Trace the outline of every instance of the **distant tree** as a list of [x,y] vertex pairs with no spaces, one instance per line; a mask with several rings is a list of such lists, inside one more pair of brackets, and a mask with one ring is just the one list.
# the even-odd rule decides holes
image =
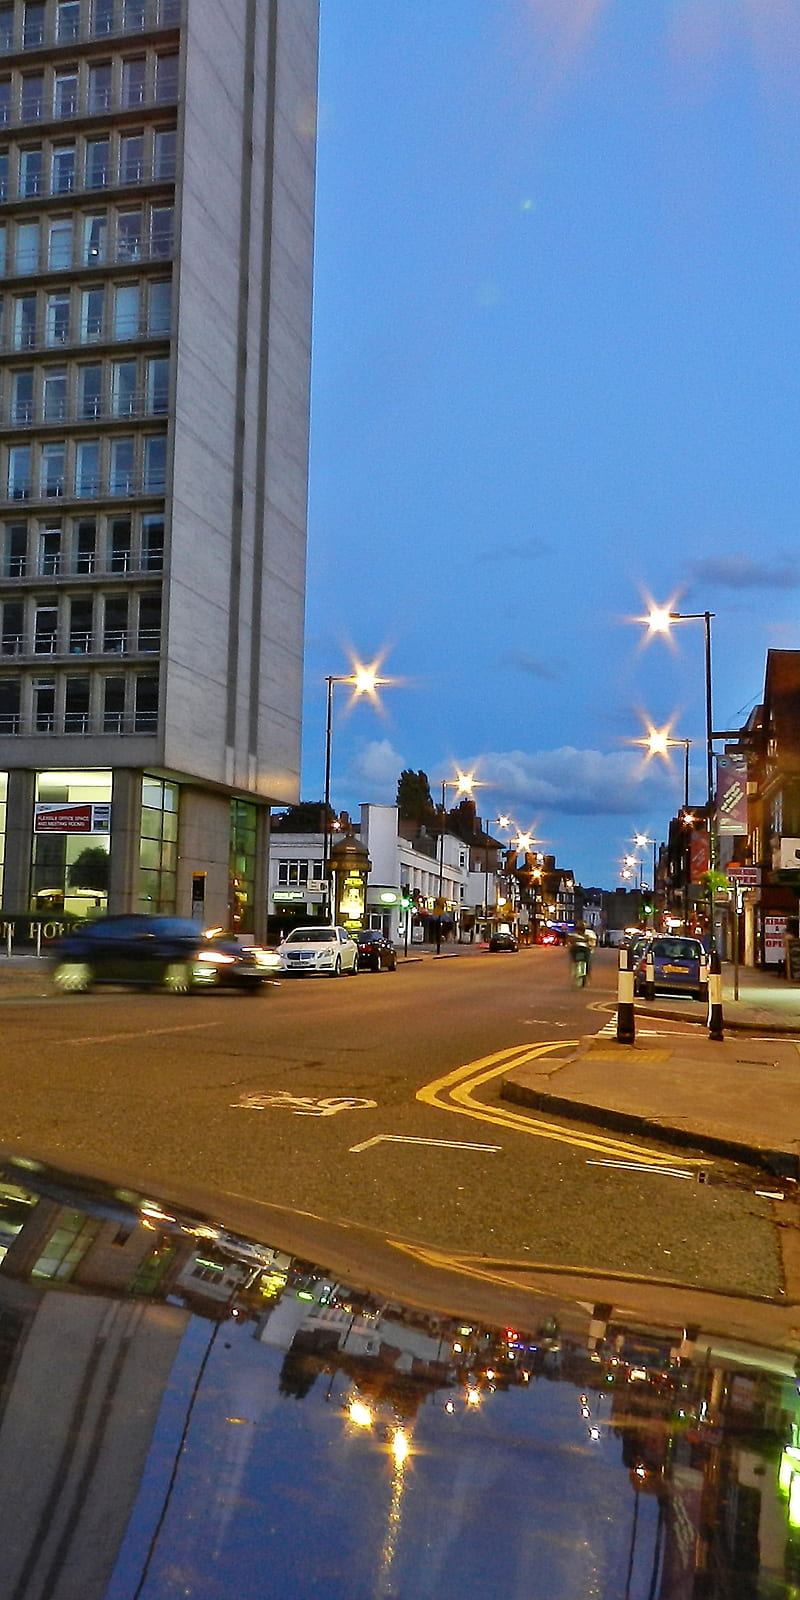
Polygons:
[[67,870],[67,880],[70,887],[86,889],[103,893],[107,892],[109,879],[109,853],[100,846],[85,848]]
[[396,801],[401,819],[407,821],[415,821],[421,824],[427,822],[434,816],[435,809],[431,794],[428,776],[423,770],[403,769],[398,780]]
[[[271,820],[272,831],[280,832],[305,833],[319,833],[324,831],[325,806],[323,802],[301,802],[300,804],[290,807],[286,811],[274,813]],[[329,807],[328,814],[329,825],[334,821],[333,812]]]

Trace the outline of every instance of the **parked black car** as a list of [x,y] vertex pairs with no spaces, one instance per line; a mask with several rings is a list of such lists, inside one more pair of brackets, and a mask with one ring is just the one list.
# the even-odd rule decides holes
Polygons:
[[392,943],[383,933],[375,929],[363,929],[354,934],[358,949],[358,960],[359,970],[368,969],[376,972],[382,969],[395,971],[397,963],[396,952]]
[[274,953],[255,946],[243,947],[234,938],[216,929],[206,933],[200,924],[176,917],[132,914],[98,918],[65,935],[54,946],[54,983],[64,992],[84,992],[97,982],[149,987],[159,986],[180,994],[214,987],[230,987],[254,991],[275,976]]
[[499,951],[506,951],[517,952],[519,947],[517,939],[514,934],[509,931],[496,931],[490,935],[489,944],[489,948],[490,952]]

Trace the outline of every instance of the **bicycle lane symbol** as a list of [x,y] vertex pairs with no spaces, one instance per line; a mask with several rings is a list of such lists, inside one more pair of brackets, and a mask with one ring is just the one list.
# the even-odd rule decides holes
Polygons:
[[272,1108],[288,1110],[297,1115],[314,1116],[332,1116],[341,1111],[360,1109],[376,1109],[378,1104],[373,1100],[360,1097],[323,1097],[297,1096],[285,1091],[271,1093],[244,1095],[231,1105],[231,1109],[264,1110]]

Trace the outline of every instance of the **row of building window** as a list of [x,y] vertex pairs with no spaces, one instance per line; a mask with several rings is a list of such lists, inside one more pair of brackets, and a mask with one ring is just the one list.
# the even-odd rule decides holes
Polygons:
[[0,349],[15,352],[110,342],[130,341],[141,337],[168,334],[171,322],[172,298],[170,280],[135,281],[122,283],[100,284],[90,287],[75,286],[51,292],[37,290],[0,299]]
[[161,597],[159,593],[142,591],[130,593],[65,595],[23,600],[7,600],[3,603],[0,627],[0,653],[4,656],[55,656],[118,653],[158,653],[161,639]]
[[145,166],[143,132],[131,133],[129,145],[124,135],[112,137],[108,135],[65,142],[48,141],[30,146],[0,148],[0,200],[37,198],[46,196],[59,197],[79,191],[95,192],[118,185],[137,184],[154,179],[158,171],[160,181],[170,181],[175,175],[175,143],[172,130],[167,130],[157,152],[153,147],[152,165]]
[[323,860],[293,859],[286,859],[277,861],[277,882],[279,886],[304,885],[310,880],[322,879],[324,875]]
[[26,735],[36,733],[103,734],[152,733],[157,730],[159,694],[158,676],[154,673],[109,675],[65,674],[61,677],[0,677],[0,736]]
[[153,53],[125,56],[110,60],[0,75],[0,124],[69,120],[81,115],[103,114],[109,111],[126,110],[175,102],[178,95],[179,59],[177,53]]
[[63,439],[34,444],[26,443],[6,447],[7,464],[6,483],[7,499],[16,501],[35,498],[90,497],[125,495],[137,493],[164,494],[166,482],[167,437],[165,433],[74,440]]
[[0,6],[0,51],[10,53],[20,49],[33,50],[52,44],[69,44],[85,38],[107,37],[116,33],[139,33],[151,28],[176,25],[180,20],[180,0],[18,0],[17,4],[7,3]]
[[0,571],[5,579],[21,579],[39,576],[99,576],[143,572],[158,572],[163,569],[165,528],[163,512],[143,512],[136,515],[85,517],[10,522],[2,525],[0,545]]
[[[46,217],[25,218],[10,224],[0,223],[0,274],[23,275],[46,271],[63,271],[79,266],[96,266],[112,261],[127,262],[151,256],[158,260],[173,253],[174,211],[171,205],[157,204],[148,207],[124,205],[103,210]],[[166,130],[172,140],[172,131]]]
[[148,417],[165,415],[168,409],[170,365],[169,356],[160,356],[145,359],[133,357],[118,361],[35,368],[19,368],[6,373],[5,393],[0,413],[9,426],[22,426],[37,422],[83,421],[104,418]]

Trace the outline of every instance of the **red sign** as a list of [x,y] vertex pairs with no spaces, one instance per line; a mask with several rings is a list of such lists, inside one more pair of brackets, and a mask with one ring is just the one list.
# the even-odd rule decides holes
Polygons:
[[694,884],[700,883],[703,875],[709,870],[710,861],[708,832],[704,831],[692,831],[690,838],[690,881]]
[[103,833],[108,834],[110,830],[110,803],[55,803],[37,802],[34,808],[34,832],[56,834]]

